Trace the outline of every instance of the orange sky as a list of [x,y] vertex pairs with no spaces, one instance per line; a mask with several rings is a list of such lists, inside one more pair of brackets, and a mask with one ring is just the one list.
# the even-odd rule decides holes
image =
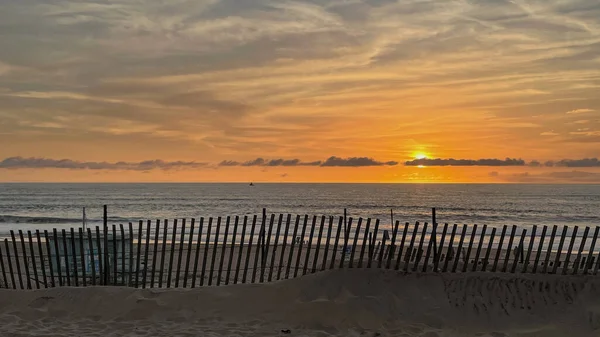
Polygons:
[[[0,51],[0,181],[250,181],[421,182],[600,182],[600,165],[591,160],[542,168],[529,163],[580,159],[600,157],[600,4],[591,0],[558,1],[554,0],[471,3],[452,1],[300,1],[292,2],[211,0],[90,3],[44,0],[32,2],[2,0]],[[516,167],[494,166],[456,167],[408,167],[403,164],[421,154],[431,158],[483,159],[522,158],[526,164]],[[337,165],[246,166],[242,163],[258,158],[324,162],[332,156],[341,158]],[[160,160],[162,164],[138,165],[145,160]],[[371,158],[370,162],[347,161],[355,157]],[[218,165],[224,161],[239,162],[234,166]],[[127,169],[115,164],[128,161]],[[56,164],[66,158],[70,165]]]

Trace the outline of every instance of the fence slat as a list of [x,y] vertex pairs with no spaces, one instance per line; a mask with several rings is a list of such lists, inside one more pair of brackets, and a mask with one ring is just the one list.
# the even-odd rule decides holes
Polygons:
[[[265,270],[269,255],[272,231],[275,220],[275,214],[271,214],[269,225],[268,233],[265,239],[265,229],[263,229],[263,235],[261,243],[262,253],[263,251],[261,262],[261,266],[260,283],[263,283],[265,278]],[[266,238],[266,244],[264,243]]]
[[321,244],[321,239],[322,239],[325,222],[326,217],[323,215],[321,219],[321,222],[319,228],[319,232],[318,234],[316,247],[314,256],[312,269],[312,273],[315,273],[317,270],[317,266],[319,255],[320,248]]
[[568,230],[568,226],[564,226],[563,229],[561,236],[557,253],[555,259],[553,270],[552,274],[556,274],[558,267],[560,263],[560,258],[564,244],[566,236]]
[[439,266],[440,261],[441,263],[441,257],[442,255],[446,237],[448,229],[448,223],[445,223],[443,229],[441,238],[439,246],[437,249],[437,251],[434,256],[434,272],[438,272],[440,271]]
[[370,233],[370,224],[371,220],[372,219],[368,218],[366,224],[364,232],[362,246],[357,267],[362,268],[364,258],[365,250],[369,249],[370,245],[370,241],[368,237]]
[[324,255],[322,263],[321,271],[323,271],[326,269],[330,243],[331,239],[333,226],[334,222],[334,217],[330,216],[329,226],[328,226],[325,246]]
[[[389,232],[385,231],[384,232],[381,242],[381,247],[378,253],[377,259],[378,259],[377,269],[378,268],[380,268],[380,270],[383,266],[383,261],[385,256],[386,244],[389,234]],[[388,235],[385,234],[388,233]]]
[[388,254],[386,266],[386,269],[391,269],[391,266],[393,258],[395,254],[396,246],[396,238],[398,233],[400,222],[397,220],[394,225],[391,241],[390,245],[390,249]]
[[511,233],[508,244],[504,262],[502,272],[507,272],[508,270],[508,264],[510,260],[510,255],[514,241],[514,238],[516,234],[517,226],[513,224],[512,228]]
[[467,230],[467,225],[463,225],[463,230],[462,228],[461,236],[457,250],[454,263],[452,270],[454,274],[457,270],[460,259],[465,237]]
[[[478,246],[476,252],[475,259],[473,263],[473,267],[472,269],[473,271],[477,271],[477,267],[479,264],[481,250],[482,250],[485,238],[485,236],[487,229],[487,225],[484,225],[479,239]],[[482,265],[483,267],[483,262]]]
[[96,266],[93,245],[94,247],[92,231],[88,226],[87,230],[88,242],[89,249],[90,261],[91,284],[95,286],[96,284],[96,269],[95,264]]
[[[340,261],[339,268],[343,268],[345,260],[349,242],[350,238],[350,233],[353,219],[352,217],[348,218],[348,222],[346,222],[346,218],[344,215],[344,241],[342,249],[341,257]],[[346,229],[346,225],[347,223],[347,227]]]
[[9,283],[6,274],[5,266],[4,261],[4,257],[2,251],[2,247],[0,244],[0,270],[2,274],[3,284],[3,285],[7,290],[9,287]]
[[550,260],[550,259],[556,235],[558,228],[558,226],[554,225],[552,231],[547,251],[546,252],[542,273],[546,274],[549,266]]
[[112,239],[113,245],[112,243],[113,257],[113,274],[114,272],[113,279],[113,285],[118,285],[118,259],[117,261],[118,256],[117,251],[116,230],[116,226],[114,223],[112,226]]
[[288,214],[286,221],[285,229],[284,232],[284,236],[281,254],[280,255],[279,265],[277,275],[277,280],[281,280],[281,276],[282,268],[284,268],[284,258],[287,246],[290,225],[291,223],[291,214]]
[[472,249],[473,248],[474,240],[476,236],[478,225],[474,224],[472,228],[472,230],[467,250],[466,255],[464,258],[465,262],[463,266],[463,272],[467,272],[468,268],[470,262]]
[[293,259],[293,257],[296,251],[297,235],[300,224],[300,219],[301,219],[300,215],[296,215],[296,220],[294,226],[292,237],[292,242],[290,246],[290,251],[288,255],[288,262],[286,267],[285,278],[285,279],[289,279],[290,272]]
[[42,278],[44,286],[44,288],[48,288],[49,287],[48,282],[45,263],[42,244],[41,235],[39,230],[36,230],[36,235],[38,250],[40,254],[40,265],[42,274]]
[[[260,273],[259,280],[262,284],[265,280],[265,271],[267,260],[269,256],[269,250],[271,243],[271,234],[273,231],[273,224],[275,221],[275,214],[271,214],[271,217],[269,223],[269,231],[268,233],[263,221],[262,240],[260,241],[261,247]],[[262,210],[265,212],[267,211]],[[265,214],[266,217],[266,213]]]
[[74,228],[70,227],[71,241],[72,256],[73,268],[74,284],[77,288],[79,285],[78,276],[78,272],[77,253],[75,239],[75,233]]
[[218,217],[216,226],[215,231],[215,238],[214,240],[212,254],[211,259],[211,263],[209,273],[208,285],[211,286],[214,274],[218,249],[218,241],[220,232],[221,218],[222,217]]
[[[30,230],[28,230],[27,233],[28,240],[31,259],[33,272],[34,276],[34,280],[36,285],[36,289],[41,289],[40,284],[37,267],[35,249],[34,251],[33,239],[32,234]],[[42,255],[41,250],[39,253],[40,257]]]
[[[261,227],[259,230],[256,246],[256,252],[254,255],[254,264],[252,270],[252,274],[251,283],[255,283],[256,277],[259,267],[259,258],[263,252],[261,248],[261,244],[263,229],[262,227],[265,225],[266,219],[265,220],[266,214],[263,218],[262,222]],[[256,220],[253,225],[253,226],[256,224]],[[253,232],[252,236],[253,234],[254,236],[254,230]]]
[[369,255],[367,264],[367,268],[371,268],[374,257],[375,251],[375,246],[377,239],[379,227],[379,219],[375,219],[375,226],[373,232],[372,240],[370,243]]
[[9,244],[7,239],[4,240],[4,241],[7,259],[7,261],[9,268],[9,274],[11,278],[11,284],[13,289],[17,289],[15,280],[14,273],[10,251]]
[[584,233],[581,241],[577,256],[575,260],[575,264],[574,268],[573,275],[576,275],[578,273],[582,260],[581,262],[584,247],[588,237],[590,228],[589,227],[585,227]]
[[32,289],[30,273],[29,269],[28,256],[27,258],[26,244],[24,238],[24,236],[22,230],[18,230],[19,235],[19,239],[21,243],[21,247],[23,260],[24,264],[23,264],[25,272],[26,278],[27,289]]
[[101,235],[99,226],[95,227],[96,234],[97,254],[99,270],[98,276],[99,280],[99,285],[103,285],[104,280],[104,276],[103,251],[101,241]]
[[[180,239],[179,248],[179,252],[177,262],[177,266],[175,280],[175,288],[179,288],[179,283],[181,271],[181,266],[185,241],[186,220],[187,219],[183,218],[182,221]],[[171,244],[176,245],[176,241]],[[145,246],[148,247],[148,245]]]
[[586,262],[586,265],[584,271],[584,275],[587,275],[589,272],[589,268],[590,270],[593,266],[593,255],[595,248],[598,236],[600,230],[600,226],[596,226],[591,244]]
[[336,262],[337,252],[340,248],[340,236],[342,233],[342,228],[344,225],[344,217],[340,215],[340,219],[338,222],[338,226],[336,231],[335,238],[331,254],[331,262],[329,265],[329,269],[333,269],[338,264],[334,263]]
[[268,282],[272,282],[273,271],[275,268],[275,264],[278,247],[281,228],[283,220],[283,214],[280,214],[279,220],[277,226],[275,240],[273,246],[271,259],[269,272],[268,281]]
[[421,260],[422,254],[423,256],[424,241],[427,234],[428,223],[426,221],[423,226],[423,228],[419,242],[418,248],[417,248],[416,252],[416,256],[414,260],[413,271],[415,273],[418,269],[419,264]]
[[135,288],[139,288],[139,275],[141,263],[141,254],[142,240],[143,226],[143,222],[141,219],[138,224],[137,242],[136,257],[135,284]]
[[497,250],[496,253],[493,265],[492,272],[496,272],[500,260],[501,252],[502,254],[503,245],[507,230],[507,225],[503,225]]
[[133,223],[129,221],[129,238],[130,236],[129,245],[129,253],[130,251],[129,258],[128,285],[129,287],[133,287],[134,283],[134,278],[133,274],[134,266],[134,248],[133,244],[134,234]]
[[166,286],[167,288],[171,288],[171,284],[172,276],[174,261],[175,252],[176,240],[177,231],[178,219],[174,219],[173,222],[172,236],[171,238],[170,245],[169,266],[168,264],[167,277]]
[[488,245],[482,267],[482,271],[487,271],[487,268],[489,264],[489,260],[491,252],[493,248],[493,245],[495,238],[497,228],[493,227],[492,232],[490,236],[490,241],[489,239]]
[[442,272],[447,272],[448,270],[449,263],[451,259],[451,258],[455,258],[454,249],[454,242],[456,234],[458,228],[457,224],[454,224],[452,230],[446,255]]
[[513,263],[512,270],[511,268],[511,273],[515,273],[519,262],[519,259],[523,253],[524,241],[527,234],[527,229],[523,229],[521,235],[518,247],[516,252],[515,253],[515,257]]
[[567,271],[569,267],[570,258],[571,256],[575,241],[578,230],[578,226],[575,226],[573,232],[569,246],[563,269],[562,270],[562,274],[565,275],[567,274]]
[[597,275],[598,273],[598,271],[600,267],[600,251],[597,257],[596,255],[596,261],[593,273],[593,275]]
[[205,218],[201,217],[199,222],[197,238],[196,247],[194,262],[192,279],[191,288],[195,288],[197,276],[198,268],[199,256],[201,248],[202,236],[203,227],[204,223],[204,219]]
[[[250,265],[250,260],[253,247],[253,242],[254,238],[257,219],[257,215],[254,215],[252,221],[251,231],[247,250],[246,259],[244,266],[244,270],[242,279],[242,283],[246,283],[247,279],[248,270]],[[258,256],[258,251],[256,251],[255,256],[255,266]]]
[[54,245],[56,257],[56,261],[57,275],[59,286],[63,287],[62,271],[60,258],[59,239],[58,233],[56,228],[53,228]]
[[409,227],[409,223],[407,221],[403,229],[403,233],[402,238],[398,252],[395,266],[395,270],[399,270],[402,259],[403,251],[405,243],[405,241],[408,231]]
[[83,287],[87,287],[87,273],[86,269],[85,250],[84,244],[85,238],[83,228],[79,228],[78,230],[79,238],[80,258],[81,262],[82,278],[82,285]]
[[103,205],[103,239],[104,247],[103,254],[104,252],[103,259],[104,270],[103,277],[104,277],[103,282],[104,285],[108,285],[110,281],[110,265],[108,247],[108,224],[107,205]]
[[531,236],[527,251],[527,253],[523,262],[522,274],[523,273],[527,273],[531,256],[533,249],[536,237],[537,227],[535,224],[532,228]]
[[165,266],[166,254],[166,249],[168,237],[168,223],[169,223],[168,219],[164,219],[164,225],[162,242],[161,249],[161,259],[159,273],[158,288],[162,288],[164,277]]
[[416,221],[413,232],[407,252],[405,260],[404,270],[405,272],[409,270],[409,265],[413,255],[414,244],[418,233],[420,223]]
[[69,262],[69,256],[67,245],[66,230],[62,228],[61,234],[62,232],[62,240],[64,256],[65,271],[67,283],[67,286],[71,286],[71,272]]
[[19,260],[19,256],[22,254],[19,254],[16,241],[15,235],[13,230],[10,230],[11,237],[12,241],[13,251],[15,258],[15,265],[17,270],[17,274],[19,281],[20,289],[25,289],[23,281],[21,272],[21,268]]
[[317,217],[313,216],[309,238],[307,246],[305,258],[303,268],[303,275],[306,275],[308,271],[308,266],[310,258],[312,247],[313,238],[316,226]]
[[191,255],[193,248],[193,241],[195,226],[195,218],[192,218],[191,221],[189,235],[189,240],[188,244],[185,269],[184,271],[183,288],[187,288],[187,284],[191,259]]
[[235,216],[234,224],[234,228],[232,236],[232,240],[227,270],[225,282],[225,285],[228,285],[230,281],[231,271],[232,271],[233,261],[235,249],[236,239],[238,226],[239,224],[239,216]]
[[359,218],[355,232],[350,258],[349,264],[348,268],[353,268],[355,253],[356,246],[358,245],[358,239],[360,234],[360,230],[362,223],[363,218]]
[[[156,226],[153,247],[152,269],[151,273],[150,288],[154,288],[155,282],[156,271],[157,257],[158,247],[160,234],[161,224],[159,219],[157,219],[156,222]],[[133,252],[131,250],[130,252],[130,256],[132,256]],[[129,239],[132,240],[132,238]]]
[[227,243],[229,231],[230,221],[230,216],[227,216],[226,219],[225,230],[223,239],[223,243],[221,253],[221,255],[219,259],[219,268],[217,274],[217,280],[216,284],[218,287],[221,283],[221,280],[223,268],[223,263],[226,256],[227,250]]
[[[432,226],[432,232],[429,238],[427,245],[427,249],[424,262],[423,265],[422,272],[426,272],[428,271],[429,263],[429,259],[431,255],[435,241],[433,238],[435,235],[437,238],[437,233],[433,232],[436,231],[436,226]],[[436,251],[434,252],[433,253],[433,264],[435,264],[436,254],[437,256],[437,251]]]
[[246,228],[248,223],[248,217],[244,216],[242,227],[242,231],[241,235],[239,248],[236,266],[236,269],[234,277],[234,284],[238,284],[240,270],[242,261],[244,248]]
[[543,249],[543,245],[547,231],[548,227],[544,225],[542,229],[541,237],[540,238],[540,242],[539,242],[533,267],[532,273],[535,274],[537,273],[538,266],[541,255],[542,249]]
[[125,232],[123,224],[119,224],[119,228],[121,235],[121,282],[123,286],[127,286],[129,282],[126,282],[126,239]]
[[[144,265],[143,263],[144,268],[142,282],[142,288],[145,289],[147,285],[147,280],[149,268],[148,269],[149,255],[150,240],[151,234],[151,224],[152,226],[151,220],[147,220],[146,227],[146,231],[144,249]],[[141,241],[137,244],[141,245]]]

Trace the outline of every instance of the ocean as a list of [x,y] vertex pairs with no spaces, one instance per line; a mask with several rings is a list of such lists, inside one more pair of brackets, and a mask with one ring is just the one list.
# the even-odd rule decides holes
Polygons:
[[268,213],[280,214],[341,216],[346,208],[349,217],[379,218],[384,226],[392,221],[390,211],[394,211],[394,219],[402,222],[431,222],[431,208],[436,207],[438,223],[463,224],[485,224],[489,226],[516,225],[527,228],[536,225],[600,226],[600,185],[533,185],[499,184],[258,184],[251,186],[247,184],[197,183],[167,184],[95,184],[9,183],[0,185],[0,233],[5,233],[11,229],[22,230],[65,228],[82,225],[82,209],[86,208],[88,224],[97,226],[102,220],[102,206],[107,204],[110,223],[126,223],[149,219],[191,218],[261,214],[264,207]]

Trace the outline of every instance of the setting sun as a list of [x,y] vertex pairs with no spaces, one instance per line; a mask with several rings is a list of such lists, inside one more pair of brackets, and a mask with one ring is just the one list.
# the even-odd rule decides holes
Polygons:
[[429,157],[424,153],[420,152],[419,152],[417,153],[416,153],[412,156],[416,159],[425,159]]

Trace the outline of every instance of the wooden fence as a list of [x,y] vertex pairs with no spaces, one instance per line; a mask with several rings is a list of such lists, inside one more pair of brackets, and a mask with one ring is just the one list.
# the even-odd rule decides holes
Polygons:
[[10,232],[10,237],[0,241],[0,286],[12,289],[36,289],[61,286],[115,285],[144,288],[191,287],[263,282],[292,278],[328,269],[345,268],[381,268],[417,272],[488,272],[574,274],[598,274],[600,258],[596,245],[600,227],[590,228],[546,226],[523,229],[516,226],[493,227],[472,225],[431,225],[427,223],[380,225],[380,220],[264,214],[259,216],[141,221],[136,224],[107,224],[91,228],[77,228]]

